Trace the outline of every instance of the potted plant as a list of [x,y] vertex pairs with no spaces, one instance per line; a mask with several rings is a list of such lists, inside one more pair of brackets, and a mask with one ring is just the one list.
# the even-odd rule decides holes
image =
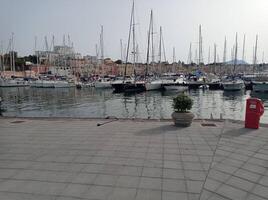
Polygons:
[[193,120],[194,116],[194,114],[188,111],[192,108],[193,102],[193,101],[188,95],[184,94],[181,94],[179,95],[173,99],[173,105],[174,111],[171,116],[175,124],[175,126],[183,127],[187,127],[190,126]]

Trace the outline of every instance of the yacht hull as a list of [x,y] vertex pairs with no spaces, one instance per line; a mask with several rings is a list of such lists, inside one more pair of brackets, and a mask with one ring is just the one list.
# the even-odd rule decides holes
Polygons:
[[268,92],[268,82],[253,82],[253,91],[258,92]]
[[239,91],[245,88],[245,86],[243,82],[237,82],[239,83],[235,82],[225,82],[227,83],[222,83],[223,89],[226,91]]

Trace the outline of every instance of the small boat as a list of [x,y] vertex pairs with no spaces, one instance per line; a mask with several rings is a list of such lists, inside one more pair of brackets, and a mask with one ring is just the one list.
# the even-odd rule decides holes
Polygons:
[[155,80],[149,81],[145,83],[145,87],[147,91],[154,90],[158,90],[162,89],[162,80],[156,79],[158,80]]
[[228,81],[222,83],[223,89],[226,91],[237,91],[241,90],[245,88],[245,84],[244,84],[243,80],[239,79],[236,79]]
[[94,83],[92,82],[77,82],[76,84],[76,88],[80,89],[83,88],[87,88],[94,87]]
[[0,87],[24,87],[29,86],[29,82],[25,80],[22,78],[0,78]]
[[102,78],[98,79],[95,83],[95,88],[102,89],[112,88],[111,79],[109,78]]
[[209,89],[209,85],[201,85],[200,84],[199,89],[203,89],[204,90]]
[[258,92],[268,92],[268,81],[262,81],[264,82],[258,81],[254,81],[252,82],[253,84],[253,91]]
[[187,86],[185,81],[183,77],[179,77],[179,78],[171,80],[172,79],[169,79],[163,80],[162,87],[164,87],[165,90],[172,90],[183,91],[188,90],[188,86]]
[[70,88],[71,86],[69,82],[65,80],[55,80],[54,83],[54,87],[57,88]]

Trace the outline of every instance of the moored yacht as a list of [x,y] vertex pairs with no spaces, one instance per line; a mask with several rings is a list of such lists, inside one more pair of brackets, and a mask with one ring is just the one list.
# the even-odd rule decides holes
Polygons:
[[184,91],[188,89],[188,86],[186,85],[186,81],[185,81],[183,76],[178,77],[180,78],[174,79],[169,79],[163,80],[162,85],[163,86],[165,90],[171,90]]
[[145,87],[147,91],[154,90],[158,90],[162,89],[162,81],[161,79],[157,79],[155,80],[151,80],[150,82],[150,80],[145,83]]
[[112,78],[99,78],[95,83],[95,88],[104,89],[108,88],[112,88],[111,79]]
[[0,87],[24,87],[29,86],[29,85],[28,81],[27,81],[22,78],[0,78]]
[[237,34],[236,32],[235,45],[235,56],[234,63],[233,72],[232,76],[228,79],[224,80],[222,84],[224,90],[227,91],[238,91],[244,89],[245,87],[244,81],[238,77],[235,77],[235,70],[237,62]]
[[231,80],[228,80],[222,83],[223,89],[226,91],[237,91],[241,90],[245,88],[245,84],[244,84],[243,80],[239,79],[235,79]]

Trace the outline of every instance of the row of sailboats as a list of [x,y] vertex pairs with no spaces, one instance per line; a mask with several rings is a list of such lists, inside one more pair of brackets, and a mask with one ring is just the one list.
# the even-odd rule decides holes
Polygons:
[[14,42],[14,33],[12,33],[11,38],[10,37],[8,48],[9,52],[9,56],[10,68],[13,74],[10,78],[6,78],[5,75],[5,56],[4,58],[1,54],[1,70],[3,75],[0,78],[0,87],[22,87],[29,86],[28,82],[23,78],[19,78],[15,76],[16,67],[15,66],[15,59]]
[[[154,36],[153,38],[154,32],[153,11],[151,10],[150,16],[150,20],[148,34],[147,59],[145,73],[143,80],[139,80],[136,73],[136,58],[137,52],[135,34],[135,19],[134,12],[135,6],[133,1],[128,38],[127,51],[125,65],[124,75],[122,80],[117,80],[112,82],[111,84],[115,91],[116,92],[136,92],[143,91],[158,90],[163,88],[163,87],[167,90],[171,90],[188,89],[184,86],[185,82],[183,77],[177,77],[175,78],[171,76],[165,78],[161,77],[162,71],[162,59],[161,61],[162,54],[162,50],[163,50],[165,58],[164,39],[163,41],[162,27],[160,27],[160,31],[159,54],[159,59],[158,68],[159,70],[156,74],[156,71],[152,72],[150,70],[150,65],[151,64],[154,70],[156,64],[154,58]],[[132,78],[126,76],[127,66],[128,68],[128,62],[130,51],[130,42],[132,42],[132,59],[133,57],[132,63],[134,71],[134,77]],[[152,59],[150,63],[150,62],[150,55]]]

